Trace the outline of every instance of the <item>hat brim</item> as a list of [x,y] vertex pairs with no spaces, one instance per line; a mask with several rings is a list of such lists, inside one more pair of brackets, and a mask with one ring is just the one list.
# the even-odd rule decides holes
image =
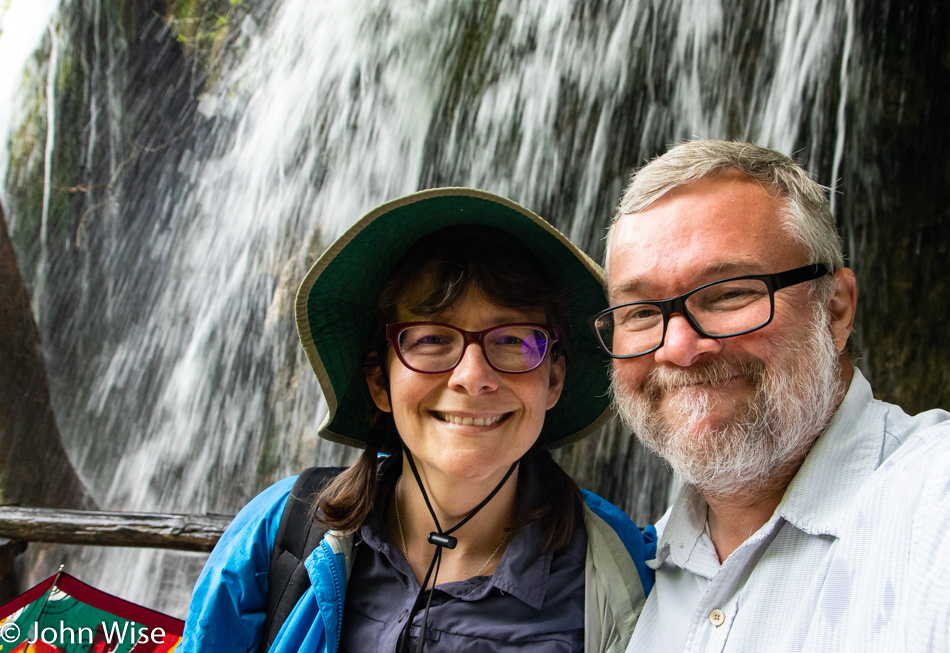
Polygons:
[[371,339],[372,317],[377,299],[395,264],[416,241],[434,231],[457,225],[482,225],[502,230],[517,238],[534,253],[554,278],[573,290],[569,325],[565,325],[574,349],[560,400],[546,415],[540,438],[547,448],[560,447],[579,440],[600,427],[610,416],[608,364],[587,327],[587,317],[607,308],[602,269],[555,228],[529,210],[505,198],[483,191],[465,188],[438,188],[411,194],[383,204],[364,216],[327,249],[307,273],[296,296],[296,321],[301,343],[323,391],[329,410],[318,434],[329,441],[364,448],[374,407],[361,364]]

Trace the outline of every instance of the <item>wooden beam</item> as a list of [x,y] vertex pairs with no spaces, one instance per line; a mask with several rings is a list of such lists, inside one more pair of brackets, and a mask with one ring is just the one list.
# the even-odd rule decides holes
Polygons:
[[178,550],[207,552],[211,550],[233,518],[228,516],[67,510],[29,507],[0,506],[0,537],[23,542],[46,542],[103,546],[120,546],[174,549]]

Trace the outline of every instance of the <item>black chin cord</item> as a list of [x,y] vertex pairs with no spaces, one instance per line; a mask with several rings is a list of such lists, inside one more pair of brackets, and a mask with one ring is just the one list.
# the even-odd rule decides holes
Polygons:
[[[517,467],[520,461],[515,461],[502,479],[487,497],[482,501],[463,519],[447,530],[443,531],[429,499],[419,474],[412,454],[403,443],[403,450],[431,517],[437,530],[429,533],[427,541],[435,546],[435,551],[407,621],[406,634],[410,635],[414,615],[418,610],[420,601],[432,576],[432,590],[429,591],[419,638],[416,646],[415,653],[422,653],[425,637],[428,615],[441,561],[443,548],[454,549],[457,544],[457,538],[451,535],[469,521],[496,495],[509,479]],[[408,636],[403,639],[404,644],[399,648],[404,651],[405,643],[409,640]]]

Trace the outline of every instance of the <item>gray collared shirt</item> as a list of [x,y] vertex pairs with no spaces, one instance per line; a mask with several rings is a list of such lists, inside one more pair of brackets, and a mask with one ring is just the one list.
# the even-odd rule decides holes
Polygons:
[[697,492],[685,487],[657,528],[661,530],[657,560],[647,563],[657,569],[656,584],[645,605],[627,653],[651,652],[850,651],[861,652],[950,651],[950,414],[935,409],[911,418],[897,407],[873,399],[870,386],[857,369],[849,391],[828,429],[819,437],[771,519],[721,564],[705,530],[707,504]]
[[[535,651],[547,653],[575,653],[583,651],[584,617],[584,580],[587,537],[583,526],[578,527],[566,551],[541,553],[541,531],[536,521],[514,535],[492,576],[477,576],[464,581],[437,584],[428,614],[426,653],[498,653]],[[354,551],[355,563],[347,588],[340,651],[352,653],[393,653],[420,587],[401,550],[385,536],[383,513],[398,472],[395,465],[388,465],[381,476],[376,508],[359,532],[361,540]],[[523,461],[519,477],[526,501],[534,501],[539,491],[534,464]],[[413,636],[418,636],[425,610],[418,610],[413,621]]]

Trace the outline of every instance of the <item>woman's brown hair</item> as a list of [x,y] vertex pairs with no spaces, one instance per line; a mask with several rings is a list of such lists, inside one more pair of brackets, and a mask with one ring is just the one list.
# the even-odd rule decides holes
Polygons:
[[[385,378],[386,353],[385,325],[394,320],[398,306],[412,296],[411,312],[421,316],[436,315],[451,307],[473,289],[487,300],[500,306],[520,310],[544,310],[548,324],[559,328],[560,336],[550,355],[565,358],[566,373],[570,374],[569,308],[571,299],[569,289],[556,282],[537,258],[518,240],[505,232],[481,226],[457,226],[434,232],[416,242],[396,265],[380,293],[374,312],[373,339],[367,345],[364,365],[368,376],[382,367]],[[372,509],[376,498],[379,449],[400,452],[399,437],[390,414],[378,410],[367,427],[370,445],[354,465],[339,475],[318,497],[314,504],[320,519],[328,527],[345,532],[353,532],[361,526]],[[521,506],[512,530],[518,530],[534,520],[540,520],[545,551],[567,547],[581,518],[583,501],[580,489],[538,440],[526,456],[535,460],[541,485],[539,505]]]

